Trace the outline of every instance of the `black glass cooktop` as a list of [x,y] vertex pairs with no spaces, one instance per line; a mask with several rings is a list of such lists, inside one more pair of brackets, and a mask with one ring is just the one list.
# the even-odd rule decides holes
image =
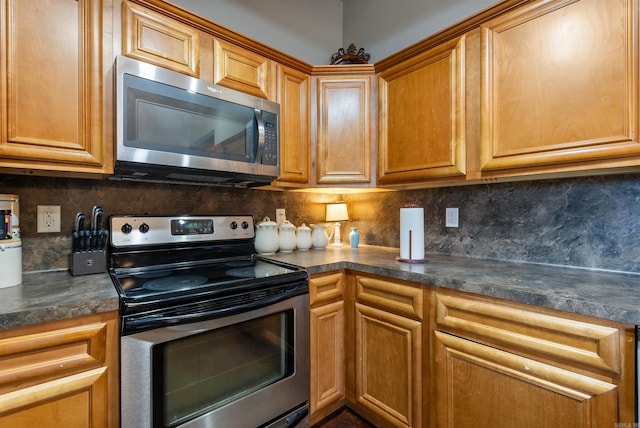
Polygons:
[[161,295],[166,293],[177,294],[187,294],[208,288],[227,289],[249,282],[257,285],[261,280],[282,279],[287,275],[303,271],[293,267],[277,264],[267,261],[252,258],[250,259],[187,265],[148,267],[142,270],[136,269],[122,269],[112,270],[111,275],[121,296],[133,299]]

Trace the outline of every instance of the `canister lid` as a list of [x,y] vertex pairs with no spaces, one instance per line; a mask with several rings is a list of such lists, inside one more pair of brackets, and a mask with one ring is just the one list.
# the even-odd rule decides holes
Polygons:
[[17,239],[12,239],[0,240],[0,251],[4,251],[6,249],[22,247],[22,243],[20,238],[15,238]]

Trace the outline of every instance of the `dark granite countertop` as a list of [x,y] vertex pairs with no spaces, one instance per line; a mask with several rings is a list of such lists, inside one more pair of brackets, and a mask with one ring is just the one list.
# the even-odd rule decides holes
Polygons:
[[[428,264],[401,263],[394,259],[399,255],[399,249],[371,246],[362,246],[356,250],[346,247],[277,254],[269,258],[305,267],[311,275],[341,269],[350,269],[373,274],[524,303],[615,321],[640,325],[640,275],[553,266],[499,262],[490,260],[455,257],[438,254],[427,254]],[[73,277],[66,271],[24,273],[22,285],[0,289],[0,328],[4,329],[118,309],[118,296],[107,273]]]
[[584,269],[542,265],[513,263],[450,256],[438,254],[426,254],[428,262],[424,264],[401,263],[395,260],[400,249],[370,246],[362,246],[355,250],[347,246],[339,248],[328,247],[324,250],[312,250],[304,252],[278,253],[270,258],[304,267],[311,275],[345,268],[398,279],[463,291],[615,321],[640,325],[640,275]]
[[105,273],[72,277],[68,271],[53,271],[51,272],[38,272],[24,273],[22,284],[12,287],[0,288],[0,329],[5,329],[102,312],[118,310],[118,295],[109,276]]

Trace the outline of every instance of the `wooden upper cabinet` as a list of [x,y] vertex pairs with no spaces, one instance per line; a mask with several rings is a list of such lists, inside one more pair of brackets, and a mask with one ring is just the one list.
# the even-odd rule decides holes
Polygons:
[[214,83],[270,100],[275,101],[276,95],[277,63],[258,54],[227,42],[217,39],[213,43],[214,56],[213,60],[214,74]]
[[482,98],[481,115],[482,129],[481,167],[483,177],[575,171],[638,165],[640,158],[640,144],[638,140],[639,105],[638,62],[638,0],[583,0],[577,1],[551,0],[533,2],[489,21],[481,26],[481,42],[483,49],[480,81]]
[[296,185],[301,186],[309,183],[310,123],[310,79],[307,74],[282,65],[278,65],[278,97],[277,101],[280,105],[280,145],[281,149],[280,158],[280,175],[275,184],[280,185]]
[[57,1],[0,1],[0,168],[10,168],[18,172],[38,170],[54,174],[75,173],[89,173],[110,174],[113,169],[113,158],[111,146],[112,125],[108,106],[112,100],[109,94],[110,83],[106,70],[111,66],[112,52],[108,38],[111,33],[111,13],[102,0]]
[[465,178],[465,36],[440,45],[383,71],[379,76],[379,185],[407,185],[454,177]]
[[373,75],[337,75],[335,76],[318,76],[316,82],[316,101],[317,117],[315,169],[316,173],[316,184],[325,185],[355,185],[360,184],[373,185],[372,163],[371,165],[373,140],[372,131],[372,91]]
[[199,34],[197,30],[168,17],[125,0],[122,4],[122,54],[127,56],[195,77],[199,77]]

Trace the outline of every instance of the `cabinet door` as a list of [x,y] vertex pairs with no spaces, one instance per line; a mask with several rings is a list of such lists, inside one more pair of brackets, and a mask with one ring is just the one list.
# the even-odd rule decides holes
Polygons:
[[481,77],[482,107],[482,128],[481,167],[484,177],[544,173],[638,165],[640,158],[638,100],[638,2],[634,0],[592,0],[558,1],[537,1],[505,14],[482,25],[481,40],[483,48]]
[[422,366],[423,362],[422,331],[422,321],[424,314],[424,295],[421,287],[407,282],[381,277],[357,274],[352,284],[355,292],[353,340],[355,341],[355,350],[350,352],[354,361],[352,365],[355,376],[349,381],[355,383],[355,396],[356,408],[367,418],[380,426],[399,427],[422,427],[422,391],[423,385]]
[[106,120],[104,107],[109,101],[104,92],[111,85],[106,76],[106,70],[111,64],[110,42],[106,42],[111,32],[110,23],[111,17],[101,0],[54,0],[28,1],[8,0],[0,3],[0,167],[32,170],[85,173],[112,173],[113,161],[110,139],[111,120]]
[[317,77],[317,133],[316,178],[317,184],[341,185],[346,184],[372,184],[371,157],[372,153],[371,114],[371,76],[339,76],[334,77]]
[[421,322],[357,303],[355,310],[356,345],[355,354],[356,403],[368,411],[376,415],[382,426],[405,427],[421,427],[421,407],[422,403],[421,388],[421,343],[422,329]]
[[125,1],[122,5],[122,29],[123,55],[131,57],[195,77],[199,77],[199,34],[197,30],[158,13],[156,13],[138,5]]
[[452,292],[436,292],[432,314],[436,330],[432,338],[436,342],[434,360],[438,426],[501,426],[508,423],[524,427],[544,426],[549,427],[577,426],[581,427],[612,426],[614,421],[618,423],[632,423],[634,416],[634,360],[634,326],[616,323],[481,297]]
[[330,406],[332,411],[339,406],[331,406],[343,402],[345,393],[344,384],[344,301],[338,301],[310,310],[310,327],[312,340],[311,349],[311,371],[312,375],[310,385],[310,411],[313,417],[324,408]]
[[421,183],[446,178],[458,177],[464,179],[465,167],[465,36],[439,46],[384,71],[379,77],[379,175],[378,182],[382,185],[403,185]]
[[310,384],[310,422],[315,423],[344,405],[345,388],[345,316],[343,296],[344,286],[344,278],[341,272],[311,277],[310,282],[310,371],[311,375]]
[[119,426],[118,395],[118,347],[117,312],[112,312],[5,331],[0,338],[0,426],[20,428],[43,427],[115,427]]
[[214,42],[214,83],[270,100],[275,101],[276,97],[276,63],[258,54],[221,40],[217,39]]
[[290,184],[301,186],[309,182],[310,109],[309,98],[310,91],[309,76],[304,73],[282,65],[278,65],[278,102],[281,106],[280,123],[280,145],[281,149],[280,162],[281,172],[275,184],[285,185]]
[[562,369],[445,333],[436,331],[434,349],[437,420],[437,427],[476,428],[489,428],[509,426],[522,428],[613,427],[617,422],[617,386],[593,377]]

